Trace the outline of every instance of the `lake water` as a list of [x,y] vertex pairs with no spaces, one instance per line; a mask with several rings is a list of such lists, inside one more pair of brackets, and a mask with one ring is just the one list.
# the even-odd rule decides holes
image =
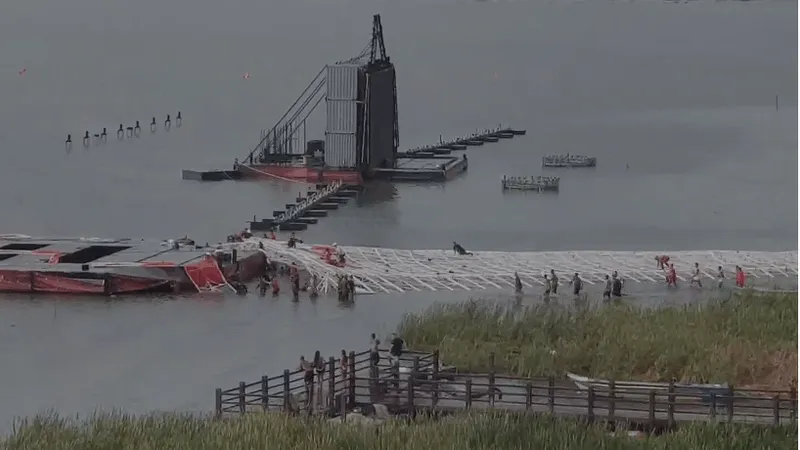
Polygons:
[[[470,173],[445,185],[381,185],[303,234],[307,242],[445,249],[455,239],[472,249],[516,250],[599,249],[730,249],[797,250],[797,2],[625,2],[404,0],[399,2],[333,0],[201,2],[8,0],[0,9],[0,190],[0,231],[41,235],[172,237],[185,234],[214,243],[243,226],[254,215],[265,217],[295,196],[299,186],[276,183],[194,183],[180,180],[180,169],[226,168],[257,144],[260,129],[272,126],[323,65],[355,55],[369,40],[372,14],[381,12],[389,54],[397,66],[402,148],[409,148],[503,123],[528,130],[527,136],[470,150]],[[0,350],[5,357],[0,377],[0,424],[49,408],[72,414],[113,407],[135,412],[158,410],[210,410],[214,390],[293,366],[299,354],[365,348],[369,332],[389,332],[405,312],[420,310],[435,301],[460,301],[467,297],[425,295],[364,297],[353,309],[341,309],[330,299],[292,304],[286,299],[231,298],[135,299],[110,303],[88,299],[4,297],[0,303]],[[558,196],[501,193],[501,177],[539,174],[541,155],[558,152],[589,154],[599,158],[596,170],[563,172]],[[79,142],[84,130],[97,133],[139,120],[145,126],[141,138],[83,149]],[[184,126],[150,134],[146,124],[181,110]],[[641,300],[676,304],[699,296],[670,297],[655,288]],[[77,143],[66,153],[63,142],[69,132]]]

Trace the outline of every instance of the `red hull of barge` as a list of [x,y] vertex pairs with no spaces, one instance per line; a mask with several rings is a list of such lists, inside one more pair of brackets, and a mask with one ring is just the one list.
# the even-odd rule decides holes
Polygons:
[[281,178],[289,180],[310,183],[318,183],[325,184],[340,181],[344,184],[353,185],[360,185],[363,181],[361,174],[353,170],[343,170],[327,168],[323,169],[311,167],[265,164],[251,164],[253,165],[239,164],[238,169],[245,178]]

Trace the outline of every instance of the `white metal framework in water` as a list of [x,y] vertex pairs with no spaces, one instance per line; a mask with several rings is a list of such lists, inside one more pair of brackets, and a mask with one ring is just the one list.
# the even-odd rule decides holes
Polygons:
[[544,176],[520,177],[506,177],[504,176],[502,180],[502,186],[503,190],[524,190],[541,191],[558,191],[559,187],[560,179],[559,177]]
[[542,166],[545,167],[559,168],[564,167],[596,167],[597,159],[598,158],[580,155],[562,154],[560,155],[547,155],[542,158]]
[[339,247],[346,255],[346,266],[338,267],[327,263],[321,255],[328,246],[299,245],[289,249],[285,241],[253,238],[244,242],[226,245],[245,250],[256,250],[261,244],[265,253],[274,260],[297,264],[318,277],[320,290],[336,289],[337,275],[352,275],[360,291],[370,293],[384,292],[480,290],[491,289],[510,290],[514,288],[514,272],[518,273],[524,287],[545,286],[543,275],[553,269],[565,283],[577,271],[588,285],[603,283],[605,275],[617,271],[627,282],[648,283],[664,282],[665,273],[657,268],[656,256],[667,253],[677,270],[679,280],[686,281],[695,263],[699,263],[702,275],[715,280],[718,266],[722,266],[728,280],[733,280],[735,266],[741,266],[749,279],[796,278],[798,273],[798,251],[774,252],[748,251],[673,251],[669,252],[593,251],[521,252],[475,252],[471,255],[457,255],[451,250],[406,250],[370,247]]

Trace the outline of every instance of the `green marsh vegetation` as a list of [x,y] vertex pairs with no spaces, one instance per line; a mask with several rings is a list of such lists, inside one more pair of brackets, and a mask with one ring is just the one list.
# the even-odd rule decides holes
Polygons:
[[307,450],[397,450],[406,449],[511,450],[546,449],[550,450],[657,449],[698,449],[723,448],[736,450],[797,448],[797,426],[776,428],[717,425],[695,425],[682,427],[674,433],[637,440],[624,436],[611,436],[601,427],[591,427],[569,420],[495,413],[457,417],[453,419],[434,421],[423,419],[410,423],[395,419],[378,426],[334,424],[314,418],[298,418],[280,414],[255,414],[223,420],[175,415],[146,416],[140,417],[100,414],[83,421],[64,420],[55,416],[38,417],[18,425],[11,436],[0,440],[0,450],[72,450],[81,449],[104,450],[215,450],[220,449],[241,450]]
[[594,307],[568,309],[545,305],[523,307],[503,306],[493,302],[475,301],[459,304],[437,305],[422,313],[407,315],[398,328],[410,348],[421,350],[439,349],[443,362],[463,370],[488,371],[490,364],[490,353],[495,353],[495,365],[498,372],[523,376],[563,376],[566,372],[618,380],[668,381],[673,378],[685,382],[728,382],[737,387],[789,389],[797,375],[798,294],[763,294],[747,292],[722,301],[715,301],[701,305],[658,309],[643,309],[615,303]]

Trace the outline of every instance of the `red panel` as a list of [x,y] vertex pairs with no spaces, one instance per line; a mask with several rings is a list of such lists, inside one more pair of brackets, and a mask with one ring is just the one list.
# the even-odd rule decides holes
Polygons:
[[227,281],[220,269],[216,259],[210,256],[206,256],[198,262],[185,265],[184,269],[187,275],[192,281],[199,291],[204,291],[213,290],[227,285]]
[[0,270],[0,292],[31,292],[32,288],[31,284],[32,280],[31,272],[21,271]]
[[47,293],[76,293],[99,294],[104,294],[104,285],[103,280],[85,279],[80,279],[70,278],[57,273],[43,272],[34,272],[33,277],[33,291]]
[[168,286],[170,282],[169,281],[146,278],[119,276],[113,276],[111,282],[111,294],[128,294],[152,290]]

